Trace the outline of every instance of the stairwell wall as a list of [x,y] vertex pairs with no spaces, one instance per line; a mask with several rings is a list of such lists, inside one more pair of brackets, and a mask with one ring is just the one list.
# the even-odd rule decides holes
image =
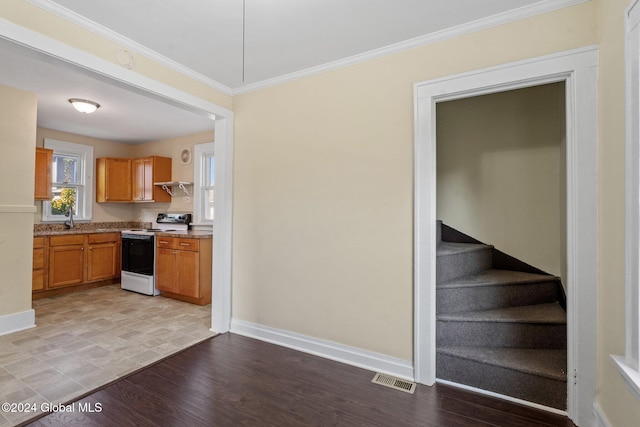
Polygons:
[[440,103],[437,108],[437,217],[445,223],[520,260],[554,275],[566,277],[566,252],[563,238],[566,234],[565,190],[566,157],[562,151],[565,147],[565,121],[564,82],[544,85]]

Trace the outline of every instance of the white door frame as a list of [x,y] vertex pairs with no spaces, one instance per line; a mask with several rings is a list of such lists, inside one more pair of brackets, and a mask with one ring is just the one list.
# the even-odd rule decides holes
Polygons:
[[216,163],[215,177],[216,185],[216,213],[214,221],[215,236],[213,246],[213,269],[212,292],[214,296],[212,303],[211,330],[220,333],[229,332],[231,313],[231,253],[232,207],[233,123],[233,112],[218,105],[122,67],[118,65],[62,43],[58,41],[0,18],[0,37],[29,49],[64,61],[72,67],[80,67],[95,74],[97,78],[107,78],[113,84],[126,89],[141,91],[152,97],[159,98],[174,105],[193,111],[209,114],[216,118],[212,124],[215,128],[215,141]]
[[436,103],[555,82],[565,82],[566,93],[567,247],[568,397],[568,415],[577,425],[592,425],[594,404],[596,395],[597,269],[597,183],[597,83],[598,56],[597,47],[588,47],[414,84],[415,133],[414,138],[415,161],[414,178],[414,372],[416,382],[432,385],[436,382],[436,132]]

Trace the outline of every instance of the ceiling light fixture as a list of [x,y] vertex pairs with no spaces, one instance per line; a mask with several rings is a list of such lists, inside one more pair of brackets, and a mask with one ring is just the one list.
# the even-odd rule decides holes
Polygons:
[[95,112],[100,106],[98,103],[89,100],[74,98],[68,100],[76,110],[82,113],[86,113],[87,114]]

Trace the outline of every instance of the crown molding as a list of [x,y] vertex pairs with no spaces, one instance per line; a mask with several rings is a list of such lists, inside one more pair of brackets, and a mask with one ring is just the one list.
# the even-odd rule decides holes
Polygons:
[[592,0],[544,0],[534,4],[498,14],[408,40],[353,56],[277,77],[242,86],[233,90],[233,95],[239,95],[270,87],[294,80],[334,70],[370,60],[387,56],[411,49],[457,37],[504,24],[587,2]]
[[206,85],[226,95],[230,96],[234,95],[232,89],[191,69],[156,52],[138,43],[73,11],[49,0],[25,0],[29,3],[78,26],[103,37],[108,40],[135,52],[143,55],[165,66]]
[[103,26],[49,0],[26,0],[27,2],[107,39],[126,48],[137,52],[167,67],[179,72],[229,96],[239,95],[274,86],[287,82],[334,70],[411,49],[457,37],[482,30],[587,2],[592,0],[544,0],[533,4],[447,29],[439,31],[328,63],[253,83],[244,85],[234,89],[228,87],[164,56]]

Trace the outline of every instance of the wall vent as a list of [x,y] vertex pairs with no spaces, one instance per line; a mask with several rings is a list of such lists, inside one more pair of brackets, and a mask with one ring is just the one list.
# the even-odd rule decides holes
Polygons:
[[412,394],[414,393],[416,387],[416,383],[387,375],[379,373],[376,373],[372,381],[373,383],[381,385],[405,392]]

